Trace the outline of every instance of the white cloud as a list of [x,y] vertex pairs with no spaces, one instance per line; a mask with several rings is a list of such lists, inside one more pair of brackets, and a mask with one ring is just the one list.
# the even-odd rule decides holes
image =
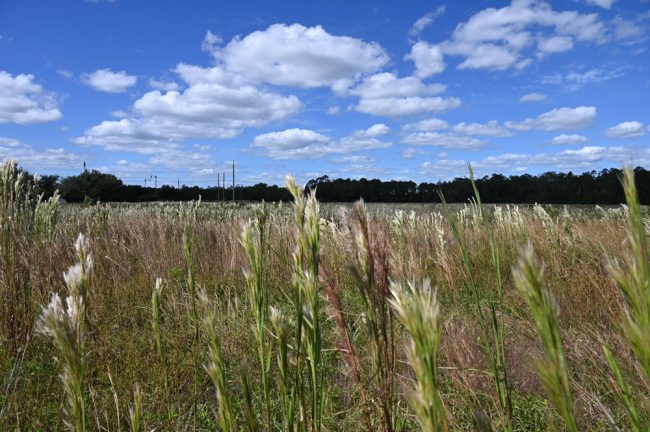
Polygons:
[[608,70],[597,68],[580,72],[576,71],[568,73],[565,75],[558,73],[549,74],[544,76],[541,82],[542,84],[559,85],[563,85],[565,90],[574,91],[588,84],[603,82],[620,77],[624,75],[624,68],[616,68]]
[[443,120],[435,118],[432,118],[419,121],[415,123],[406,124],[401,128],[406,131],[433,131],[443,129],[447,129],[449,126],[447,122]]
[[540,39],[537,44],[538,52],[541,54],[551,54],[564,52],[572,50],[574,46],[573,38],[569,36],[552,36],[552,37]]
[[[533,154],[511,153],[489,156],[479,160],[471,161],[472,165],[477,175],[484,175],[498,172],[507,174],[525,171],[532,167],[545,167],[556,170],[591,170],[604,163],[620,165],[643,166],[650,163],[650,149],[640,149],[632,147],[616,147],[586,146],[579,149],[570,149],[555,153],[539,153]],[[429,175],[434,174],[440,177],[453,177],[467,174],[467,160],[450,160],[444,159],[442,160],[425,162],[421,166],[422,173]]]
[[10,123],[27,124],[40,123],[58,120],[62,117],[58,104],[53,94],[45,92],[40,84],[34,83],[34,76],[30,74],[20,74],[13,76],[7,72],[0,70],[0,123]]
[[612,21],[614,35],[616,39],[620,40],[624,40],[637,39],[641,38],[645,35],[646,31],[646,27],[632,21],[624,19],[621,15],[617,15]]
[[207,172],[212,172],[215,166],[215,162],[210,155],[203,153],[193,152],[174,149],[153,155],[149,160],[149,164],[155,166],[162,166],[175,171],[186,170],[196,173]]
[[582,14],[575,11],[554,11],[548,2],[532,0],[513,0],[510,5],[500,8],[487,8],[475,14],[455,28],[450,39],[433,45],[422,42],[418,47],[414,46],[408,57],[416,63],[417,76],[426,77],[443,69],[443,55],[461,56],[463,59],[457,67],[461,69],[475,69],[504,70],[512,68],[522,69],[532,62],[530,51],[536,38],[541,38],[537,51],[538,56],[572,49],[575,41],[584,43],[601,42],[606,40],[606,27],[599,19],[597,14]]
[[526,102],[538,102],[542,101],[547,100],[547,96],[543,94],[534,92],[533,92],[522,96],[519,100],[519,102],[525,103]]
[[437,17],[441,16],[446,10],[446,6],[441,4],[436,10],[426,14],[418,19],[411,28],[408,33],[411,38],[415,38],[419,36],[425,28],[431,25]]
[[423,41],[419,41],[411,47],[411,52],[403,57],[407,60],[412,60],[415,64],[416,67],[415,76],[423,79],[435,74],[443,72],[446,66],[444,62],[444,55],[442,47],[440,45],[430,44]]
[[365,155],[347,155],[345,156],[338,157],[332,160],[338,163],[361,164],[365,164],[365,165],[373,163],[374,161],[373,159]]
[[258,127],[273,121],[284,119],[298,112],[302,106],[299,100],[294,96],[287,96],[259,89],[248,83],[242,77],[223,71],[220,67],[204,68],[180,64],[175,71],[189,86],[183,91],[150,91],[134,102],[132,115],[116,121],[105,121],[85,131],[84,136],[75,138],[73,142],[82,145],[99,145],[109,150],[133,151],[143,153],[157,153],[178,147],[183,140],[190,138],[214,138],[219,139],[235,137],[244,127]]
[[621,76],[619,71],[607,71],[600,69],[592,69],[581,73],[577,72],[568,73],[565,77],[565,80],[580,85],[597,82],[605,81],[616,77]]
[[[516,66],[519,61],[519,56],[517,51],[505,46],[488,43],[479,44],[474,46],[463,43],[451,45],[451,48],[447,48],[445,51],[451,54],[465,56],[465,60],[458,65],[458,69],[475,69],[504,70]],[[521,65],[528,65],[527,61]]]
[[126,111],[120,110],[115,110],[117,111],[113,111],[109,114],[113,117],[118,118],[123,118],[128,116],[130,114]]
[[427,150],[420,148],[414,147],[410,147],[405,149],[402,153],[402,158],[407,159],[411,159],[418,156],[428,155],[432,153],[431,152]]
[[365,79],[356,87],[349,92],[363,99],[393,98],[419,96],[429,96],[441,93],[446,90],[446,86],[441,84],[425,84],[417,78],[413,77],[408,77],[398,78],[395,74],[385,72],[370,76]]
[[385,135],[391,130],[385,125],[377,124],[365,130],[358,130],[349,135],[337,140],[312,130],[300,129],[288,129],[283,131],[266,133],[255,137],[251,147],[262,151],[266,155],[274,159],[310,159],[319,158],[331,154],[344,154],[364,150],[377,149],[391,147],[390,143],[380,141],[377,137]]
[[423,112],[441,111],[459,107],[461,101],[457,98],[445,98],[437,96],[432,96],[444,91],[446,87],[440,84],[424,84],[418,78],[412,77],[398,78],[394,73],[380,73],[368,77],[357,86],[348,92],[361,98],[355,108],[357,111],[379,116],[396,117],[415,114]]
[[452,131],[462,135],[475,136],[511,137],[514,134],[499,124],[495,119],[484,124],[476,123],[469,123],[461,122],[451,127]]
[[434,132],[414,132],[405,136],[401,139],[401,143],[409,145],[428,146],[438,147],[450,149],[471,150],[479,150],[483,148],[487,142],[482,140],[467,136]]
[[233,39],[223,48],[214,52],[216,59],[223,62],[227,69],[255,80],[272,84],[307,88],[334,85],[337,81],[350,78],[362,73],[373,72],[388,63],[389,57],[380,45],[352,37],[331,35],[320,26],[306,27],[299,24],[288,25],[282,24],[275,24],[262,31],[256,31],[242,38],[238,37]]
[[586,3],[592,5],[598,6],[605,9],[610,9],[612,5],[616,0],[586,0]]
[[176,82],[170,81],[159,80],[152,78],[147,82],[152,89],[164,91],[175,91],[180,89],[180,86]]
[[99,91],[111,93],[121,93],[126,91],[131,87],[135,85],[137,81],[137,76],[129,75],[124,71],[115,72],[109,69],[100,69],[88,74],[84,74],[80,77],[83,83]]
[[645,129],[643,124],[637,121],[627,121],[619,124],[615,126],[611,127],[606,130],[605,135],[610,138],[619,139],[626,139],[640,137],[645,135]]
[[597,112],[596,107],[590,106],[581,106],[574,108],[557,108],[544,113],[533,119],[528,118],[520,122],[507,121],[505,126],[510,129],[524,131],[537,130],[550,131],[573,130],[592,126],[596,118]]
[[117,161],[116,166],[122,171],[126,171],[130,172],[139,173],[144,171],[150,169],[150,165],[144,163],[138,162],[133,162],[126,160],[122,159],[122,160]]
[[[446,121],[435,118],[430,118],[413,123],[405,124],[401,129],[408,132],[430,132],[447,129],[459,136],[481,136],[504,137],[509,137],[513,135],[511,131],[502,126],[495,120],[488,121],[487,123],[471,123],[461,122],[450,126]],[[422,137],[427,137],[427,134],[423,134]],[[432,135],[437,137],[440,135]]]
[[339,107],[341,106],[332,106],[327,109],[326,113],[330,115],[334,115],[339,113],[341,108]]
[[361,130],[357,131],[352,135],[361,138],[372,138],[386,135],[390,133],[390,129],[387,125],[383,124],[375,124],[365,130]]
[[35,148],[19,140],[5,137],[0,137],[0,162],[10,158],[18,160],[20,165],[32,172],[49,171],[56,169],[67,169],[76,167],[81,168],[83,160],[80,156],[69,152],[62,148]]
[[448,98],[436,97],[430,97],[426,98],[418,97],[408,97],[404,98],[361,99],[356,107],[357,111],[378,116],[397,117],[412,115],[424,112],[442,111],[457,108],[461,105],[460,99],[453,97]]
[[589,142],[588,138],[584,136],[577,134],[561,134],[556,136],[551,140],[551,144],[558,145],[572,145],[585,144]]
[[71,71],[64,69],[60,69],[56,71],[59,75],[67,79],[71,79],[75,76],[74,75]]
[[202,42],[201,49],[202,51],[214,54],[218,49],[217,45],[221,43],[224,40],[220,36],[215,34],[208,30],[206,33]]

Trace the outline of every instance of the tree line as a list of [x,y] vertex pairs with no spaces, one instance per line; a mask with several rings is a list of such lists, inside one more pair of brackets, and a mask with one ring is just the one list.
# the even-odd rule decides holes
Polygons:
[[[579,174],[551,172],[535,175],[526,174],[507,176],[496,174],[476,179],[476,183],[484,202],[490,203],[549,204],[618,204],[626,202],[619,179],[623,172],[619,169],[605,169],[598,172],[594,171]],[[210,201],[233,199],[232,187],[226,188],[190,186],[175,187],[166,185],[157,188],[125,184],[114,175],[93,170],[64,178],[54,175],[44,176],[37,180],[39,188],[46,197],[58,190],[62,198],[69,202],[111,202],[186,201],[200,198]],[[411,181],[368,179],[330,179],[327,175],[310,180],[307,184],[307,189],[316,188],[318,199],[323,202],[352,202],[361,198],[368,202],[409,203],[439,203],[442,194],[447,202],[466,202],[474,195],[469,178],[457,178],[445,181],[416,183]],[[247,201],[288,201],[292,198],[284,187],[260,183],[253,185],[236,185],[234,199]],[[641,204],[650,204],[650,171],[638,166],[635,173]]]

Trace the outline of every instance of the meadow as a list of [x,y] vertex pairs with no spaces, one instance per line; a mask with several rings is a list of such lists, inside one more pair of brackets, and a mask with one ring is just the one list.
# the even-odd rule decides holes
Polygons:
[[632,171],[625,171],[626,205],[611,208],[591,207],[493,205],[481,203],[478,189],[474,200],[464,205],[318,204],[315,197],[287,179],[293,202],[259,204],[210,202],[73,205],[38,198],[29,179],[11,162],[3,164],[0,182],[0,430],[147,431],[439,431],[650,430],[650,267],[648,251],[648,210],[638,204]]

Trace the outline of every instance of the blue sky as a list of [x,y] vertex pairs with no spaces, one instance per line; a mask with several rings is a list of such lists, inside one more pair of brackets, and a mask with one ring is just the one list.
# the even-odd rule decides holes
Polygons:
[[129,183],[143,183],[146,176],[157,175],[160,184],[211,184],[237,160],[239,183],[280,183],[289,172],[304,181],[320,175],[430,181],[466,175],[466,162],[472,162],[478,174],[589,170],[630,165],[650,166],[650,51],[650,2],[646,0],[504,1],[441,2],[416,0],[378,1],[284,1],[194,2],[103,0],[18,1],[0,0],[0,159],[14,158],[33,173],[78,174],[86,161],[87,167],[113,173]]

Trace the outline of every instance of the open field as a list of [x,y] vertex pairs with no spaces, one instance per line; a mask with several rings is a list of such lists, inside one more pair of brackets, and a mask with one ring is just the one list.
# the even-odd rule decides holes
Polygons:
[[[0,430],[268,430],[327,431],[534,430],[648,430],[650,407],[650,277],[647,252],[648,210],[638,207],[628,178],[629,205],[616,208],[466,205],[449,207],[426,205],[322,205],[295,189],[296,202],[263,205],[210,203],[84,206],[36,202],[27,183],[6,164],[0,186],[2,330],[0,352]],[[53,293],[64,299],[60,306]]]

